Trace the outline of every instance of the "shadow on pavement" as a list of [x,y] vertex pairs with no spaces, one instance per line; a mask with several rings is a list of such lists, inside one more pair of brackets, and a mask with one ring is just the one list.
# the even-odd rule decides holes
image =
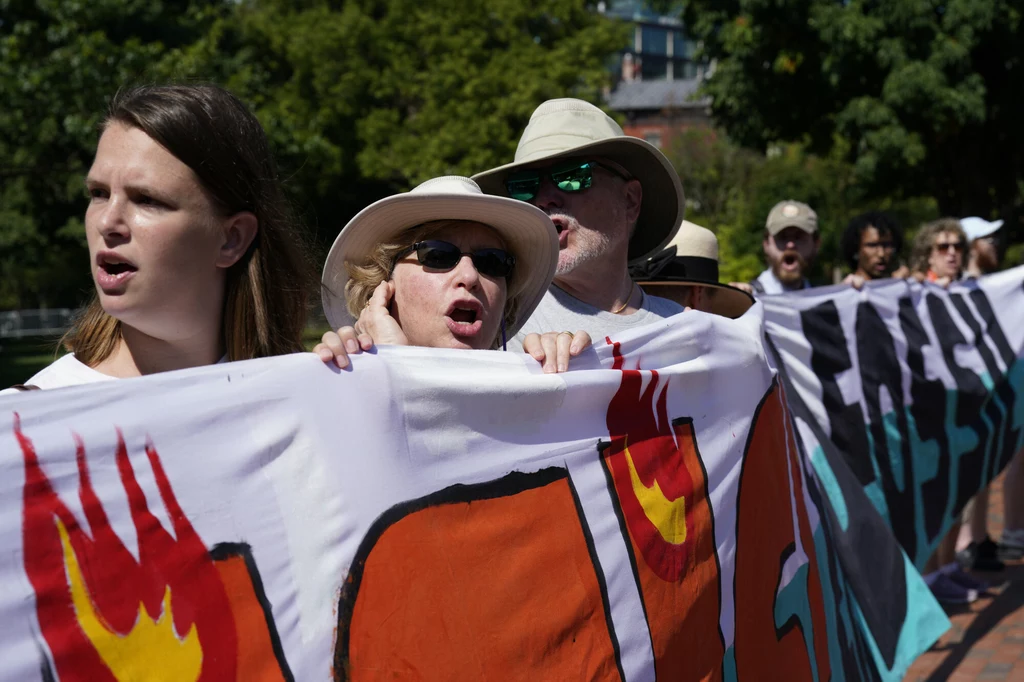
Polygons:
[[[948,680],[952,674],[963,661],[973,646],[995,628],[1006,618],[1024,606],[1024,565],[1007,565],[1005,571],[988,573],[977,573],[979,578],[989,583],[996,589],[1002,588],[1001,593],[983,599],[989,603],[976,613],[973,620],[959,635],[959,641],[956,641],[956,624],[951,639],[947,639],[947,643],[934,647],[933,651],[943,651],[946,655],[941,664],[926,678],[928,682],[937,682]],[[963,611],[950,611],[951,616]]]

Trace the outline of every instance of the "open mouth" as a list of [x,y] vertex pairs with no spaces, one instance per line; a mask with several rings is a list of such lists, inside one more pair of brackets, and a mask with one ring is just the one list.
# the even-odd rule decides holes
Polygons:
[[105,292],[112,295],[123,292],[127,282],[139,268],[113,252],[101,252],[97,257],[96,284]]
[[568,229],[568,227],[566,219],[560,215],[552,215],[548,214],[552,221],[556,229],[556,233],[560,235]]
[[101,263],[100,269],[110,276],[117,276],[125,273],[137,271],[137,268],[128,263],[120,262],[118,263],[108,262],[106,263]]
[[794,267],[798,264],[799,260],[796,254],[788,253],[783,256],[782,261],[783,265],[789,268]]
[[452,303],[446,315],[446,323],[451,333],[457,338],[473,338],[481,332],[483,325],[483,312],[481,304],[474,300],[463,300]]
[[455,307],[448,316],[454,321],[469,324],[474,323],[478,317],[478,311],[474,309]]

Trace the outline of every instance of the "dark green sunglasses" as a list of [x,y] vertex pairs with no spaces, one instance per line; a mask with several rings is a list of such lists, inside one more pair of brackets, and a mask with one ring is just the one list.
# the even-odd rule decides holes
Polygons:
[[537,196],[543,177],[550,177],[552,183],[560,190],[567,193],[574,193],[584,191],[592,186],[594,168],[601,167],[624,179],[630,179],[617,170],[595,161],[573,160],[547,168],[523,170],[509,174],[505,180],[506,190],[511,198],[522,201],[529,201]]

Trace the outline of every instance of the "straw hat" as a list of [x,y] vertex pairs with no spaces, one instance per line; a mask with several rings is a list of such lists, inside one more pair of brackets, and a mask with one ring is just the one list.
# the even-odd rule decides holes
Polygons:
[[741,290],[719,282],[718,240],[711,231],[689,221],[683,221],[679,231],[665,250],[641,264],[636,264],[630,268],[630,275],[647,293],[672,299],[673,289],[686,286],[705,286],[718,290],[711,300],[711,313],[736,319],[754,304],[754,297]]
[[545,101],[535,110],[519,142],[513,162],[478,174],[472,177],[486,193],[507,197],[505,179],[509,173],[539,161],[554,161],[565,158],[605,158],[616,162],[640,182],[643,196],[637,225],[629,244],[629,261],[641,260],[661,250],[675,234],[684,216],[684,193],[679,177],[670,162],[656,147],[641,139],[625,135],[620,126],[599,108],[582,100],[564,98]]
[[365,263],[378,244],[390,241],[407,229],[435,220],[466,220],[488,225],[499,234],[516,260],[515,270],[509,282],[508,300],[518,296],[520,300],[516,323],[506,331],[511,338],[530,316],[546,292],[553,278],[558,258],[557,232],[552,222],[543,212],[530,204],[506,198],[485,195],[471,179],[457,176],[445,176],[426,181],[409,192],[381,199],[361,211],[342,229],[331,248],[326,260],[322,276],[322,304],[329,323],[333,329],[354,324],[355,319],[348,310],[345,297],[345,288],[349,278],[344,262]]

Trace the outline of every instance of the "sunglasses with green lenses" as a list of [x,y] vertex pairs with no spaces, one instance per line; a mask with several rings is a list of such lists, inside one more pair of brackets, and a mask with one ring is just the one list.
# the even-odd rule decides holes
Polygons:
[[594,168],[601,167],[624,179],[630,179],[619,171],[604,164],[594,161],[571,160],[567,162],[546,168],[522,170],[509,174],[505,180],[506,190],[511,198],[522,201],[529,201],[537,196],[543,177],[549,177],[552,183],[560,190],[567,193],[574,193],[584,191],[592,186]]

